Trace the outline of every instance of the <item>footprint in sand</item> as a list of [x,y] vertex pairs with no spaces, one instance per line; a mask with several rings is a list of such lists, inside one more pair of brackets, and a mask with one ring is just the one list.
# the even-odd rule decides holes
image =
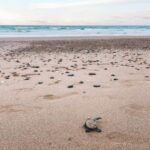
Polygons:
[[137,136],[133,136],[126,134],[118,132],[111,132],[107,134],[106,137],[107,138],[111,141],[117,143],[127,143],[138,144],[142,144],[149,143],[150,141],[150,139],[148,138],[141,137]]
[[0,113],[7,113],[20,112],[24,110],[20,109],[20,105],[2,105],[4,106],[0,106]]
[[20,112],[31,111],[37,109],[39,110],[43,108],[36,106],[31,107],[33,106],[27,106],[19,104],[15,104],[17,105],[1,105],[0,108],[0,113],[13,113]]
[[20,89],[15,89],[15,91],[31,91],[33,89],[31,88],[18,88]]
[[139,85],[142,85],[144,83],[142,82],[148,81],[150,80],[146,79],[144,80],[125,80],[121,81],[121,84],[125,85],[127,87],[131,87]]
[[119,132],[111,132],[105,136],[111,141],[114,142],[121,143],[125,142],[130,141],[130,138],[125,134],[123,134]]
[[33,90],[33,88],[21,88],[13,90],[17,92],[15,93],[18,94],[22,92],[28,92]]
[[[126,86],[129,87],[134,86],[134,81],[130,80],[123,80],[121,83]],[[137,81],[136,84],[138,83]]]
[[124,113],[129,113],[127,114],[137,116],[141,117],[141,115],[147,115],[150,110],[150,106],[143,106],[136,104],[132,104],[125,106],[120,109],[122,109],[126,112]]
[[61,99],[67,97],[79,94],[76,92],[70,92],[72,93],[67,93],[59,96],[53,95],[49,94],[51,95],[47,95],[43,96],[44,99],[51,100]]

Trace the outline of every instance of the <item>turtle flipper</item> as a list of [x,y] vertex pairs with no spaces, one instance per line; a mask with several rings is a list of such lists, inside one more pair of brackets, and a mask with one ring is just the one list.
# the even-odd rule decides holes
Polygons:
[[97,117],[92,120],[96,121],[102,119],[101,117]]
[[102,132],[102,130],[98,128],[94,130],[97,132]]
[[98,133],[102,132],[102,130],[97,128],[95,129],[90,129],[86,128],[85,131],[85,132],[89,133],[87,132],[100,132]]
[[94,130],[89,129],[85,129],[85,132],[89,133],[87,132],[92,132]]

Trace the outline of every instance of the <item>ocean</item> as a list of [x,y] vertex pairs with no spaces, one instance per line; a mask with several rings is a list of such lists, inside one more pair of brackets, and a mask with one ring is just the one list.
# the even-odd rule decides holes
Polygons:
[[42,25],[0,25],[0,37],[59,37],[78,36],[150,36],[150,26],[118,26],[120,25],[114,26],[91,26],[87,25],[89,26],[60,26]]

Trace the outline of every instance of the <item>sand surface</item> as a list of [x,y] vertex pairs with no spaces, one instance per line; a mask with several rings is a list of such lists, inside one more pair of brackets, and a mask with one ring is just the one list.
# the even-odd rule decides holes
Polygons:
[[[96,38],[76,39],[40,39],[36,40],[30,39],[16,39],[12,40],[4,39],[0,39],[0,150],[150,150],[150,38],[127,38],[108,38],[100,39]],[[99,117],[103,117],[98,126],[102,129],[101,133],[91,132],[93,133],[86,133],[82,126],[88,117]],[[71,84],[74,88],[68,88]]]

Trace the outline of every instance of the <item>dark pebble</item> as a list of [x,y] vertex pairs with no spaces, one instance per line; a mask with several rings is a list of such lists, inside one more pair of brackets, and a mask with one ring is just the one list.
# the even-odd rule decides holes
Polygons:
[[79,84],[84,84],[84,82],[82,81],[80,81]]
[[38,84],[43,84],[43,82],[38,82]]
[[33,66],[30,68],[41,68],[38,66]]
[[16,72],[14,72],[11,74],[15,77],[19,76],[20,75]]
[[89,73],[90,76],[96,75],[96,73]]
[[69,77],[73,77],[75,75],[73,74],[68,74]]
[[97,88],[101,87],[101,85],[93,85],[93,87]]
[[31,77],[28,77],[24,78],[24,80],[29,80],[30,78]]
[[110,75],[114,77],[115,75],[116,74],[112,74]]
[[74,86],[73,85],[69,85],[68,88],[73,88]]
[[62,59],[60,59],[59,58],[58,63],[60,63],[64,60]]
[[68,74],[70,72],[67,71],[64,73]]
[[83,67],[81,69],[85,70],[87,68]]
[[114,78],[114,81],[117,81],[118,79],[119,78]]
[[20,63],[20,61],[18,60],[15,61],[18,63]]
[[70,137],[69,136],[68,141],[71,141],[73,139]]
[[11,77],[9,76],[5,76],[5,79],[9,79]]
[[34,70],[34,72],[38,72],[38,70]]

